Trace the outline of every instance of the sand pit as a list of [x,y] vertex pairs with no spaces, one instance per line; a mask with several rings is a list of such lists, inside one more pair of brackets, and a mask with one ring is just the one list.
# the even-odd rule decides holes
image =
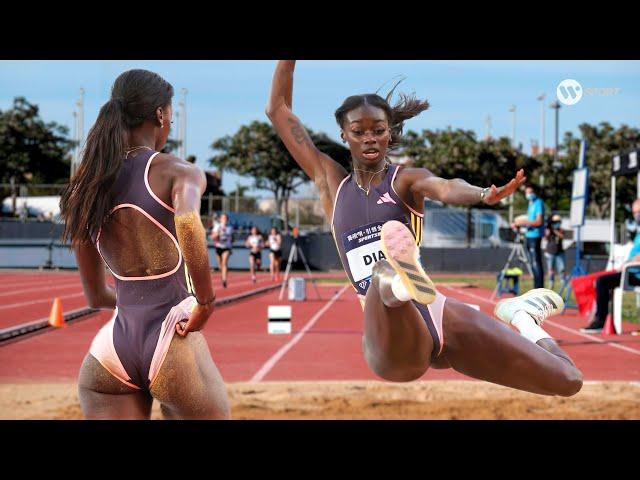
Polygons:
[[[640,419],[640,382],[587,382],[580,393],[571,398],[539,396],[486,383],[473,381],[428,381],[400,384],[364,381],[343,382],[276,382],[227,384],[234,419]],[[47,384],[0,384],[0,419],[81,419],[82,415],[77,396],[76,385],[71,383],[51,383]],[[158,403],[154,402],[151,419],[162,419]]]

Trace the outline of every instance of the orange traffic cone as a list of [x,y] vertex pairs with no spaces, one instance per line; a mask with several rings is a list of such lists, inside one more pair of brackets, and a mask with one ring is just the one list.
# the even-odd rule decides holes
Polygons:
[[63,317],[62,307],[60,299],[56,297],[53,303],[50,315],[49,325],[58,328],[67,326]]
[[604,335],[615,335],[617,334],[614,327],[613,323],[613,319],[611,314],[608,314],[606,318],[605,324],[602,333]]

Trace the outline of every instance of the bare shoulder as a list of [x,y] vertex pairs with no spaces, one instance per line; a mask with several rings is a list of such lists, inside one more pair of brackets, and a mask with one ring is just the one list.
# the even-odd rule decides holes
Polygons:
[[199,183],[206,183],[206,177],[202,169],[197,166],[171,154],[159,153],[157,160],[157,166],[162,168],[167,172],[176,180],[190,180]]
[[396,178],[398,179],[415,180],[435,176],[435,174],[428,169],[424,168],[402,167],[399,171]]

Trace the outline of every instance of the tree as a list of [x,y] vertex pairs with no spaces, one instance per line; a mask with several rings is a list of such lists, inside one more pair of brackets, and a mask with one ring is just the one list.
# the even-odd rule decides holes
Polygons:
[[[221,169],[228,169],[239,174],[254,177],[254,188],[269,190],[273,193],[278,211],[282,213],[288,224],[288,201],[292,193],[301,185],[310,180],[297,164],[284,145],[271,125],[265,122],[255,121],[249,125],[243,126],[232,136],[226,136],[213,142],[210,148],[220,153],[210,158],[209,163]],[[313,141],[319,149],[344,166],[348,165],[350,157],[349,150],[330,139],[324,134],[317,134],[307,128]]]
[[69,179],[71,159],[70,152],[76,143],[67,138],[68,134],[68,128],[53,122],[46,123],[39,117],[39,107],[29,102],[23,97],[15,97],[12,108],[5,111],[0,111],[0,181],[7,184],[13,176],[16,183],[66,183]]
[[[477,186],[503,185],[512,179],[519,168],[534,168],[530,158],[518,151],[512,148],[509,138],[490,139],[478,141],[475,132],[468,130],[449,128],[442,130],[423,130],[421,134],[409,130],[406,136],[404,153],[410,156],[413,160],[414,166],[427,168],[439,176],[447,179],[460,178]],[[467,241],[470,246],[473,236],[473,223],[471,219],[471,212],[472,206],[467,206]]]
[[171,153],[176,150],[181,146],[182,142],[179,140],[168,138],[164,148],[160,151],[163,153],[167,154]]
[[519,168],[535,166],[529,157],[512,148],[508,138],[491,139],[478,141],[475,132],[467,130],[449,128],[445,130],[423,130],[421,134],[411,131],[407,132],[404,153],[410,156],[414,161],[414,166],[427,168],[443,178],[461,178],[472,184],[488,186],[492,183],[499,186],[504,184],[511,180]]

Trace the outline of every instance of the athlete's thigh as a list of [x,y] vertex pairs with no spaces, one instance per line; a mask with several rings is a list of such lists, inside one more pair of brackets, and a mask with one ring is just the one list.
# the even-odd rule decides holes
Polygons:
[[448,297],[445,303],[444,314],[444,332],[445,344],[443,355],[455,370],[473,377],[505,385],[523,389],[529,385],[547,386],[551,389],[551,382],[558,376],[559,370],[565,371],[565,362],[522,336],[504,324],[481,312],[475,310],[460,302]]
[[91,354],[87,354],[82,364],[79,375],[78,386],[79,399],[84,416],[88,419],[146,419],[150,418],[152,403],[153,399],[147,392],[129,387],[109,373]]
[[227,264],[229,256],[230,256],[230,251],[228,250],[222,253],[222,260],[225,265]]
[[174,335],[165,359],[151,388],[152,395],[162,403],[167,406],[176,417],[187,419],[221,419],[230,418],[229,405],[226,388],[222,378],[211,356],[204,336],[199,332],[189,332],[186,337]]
[[363,347],[367,347],[365,354],[378,354],[379,346],[390,345],[390,351],[385,348],[387,358],[395,353],[399,356],[408,358],[412,353],[421,358],[425,369],[429,366],[432,352],[434,347],[434,342],[430,332],[426,325],[425,320],[412,302],[406,302],[398,307],[390,308],[385,306],[375,285],[371,285],[366,294],[364,312],[364,332]]

